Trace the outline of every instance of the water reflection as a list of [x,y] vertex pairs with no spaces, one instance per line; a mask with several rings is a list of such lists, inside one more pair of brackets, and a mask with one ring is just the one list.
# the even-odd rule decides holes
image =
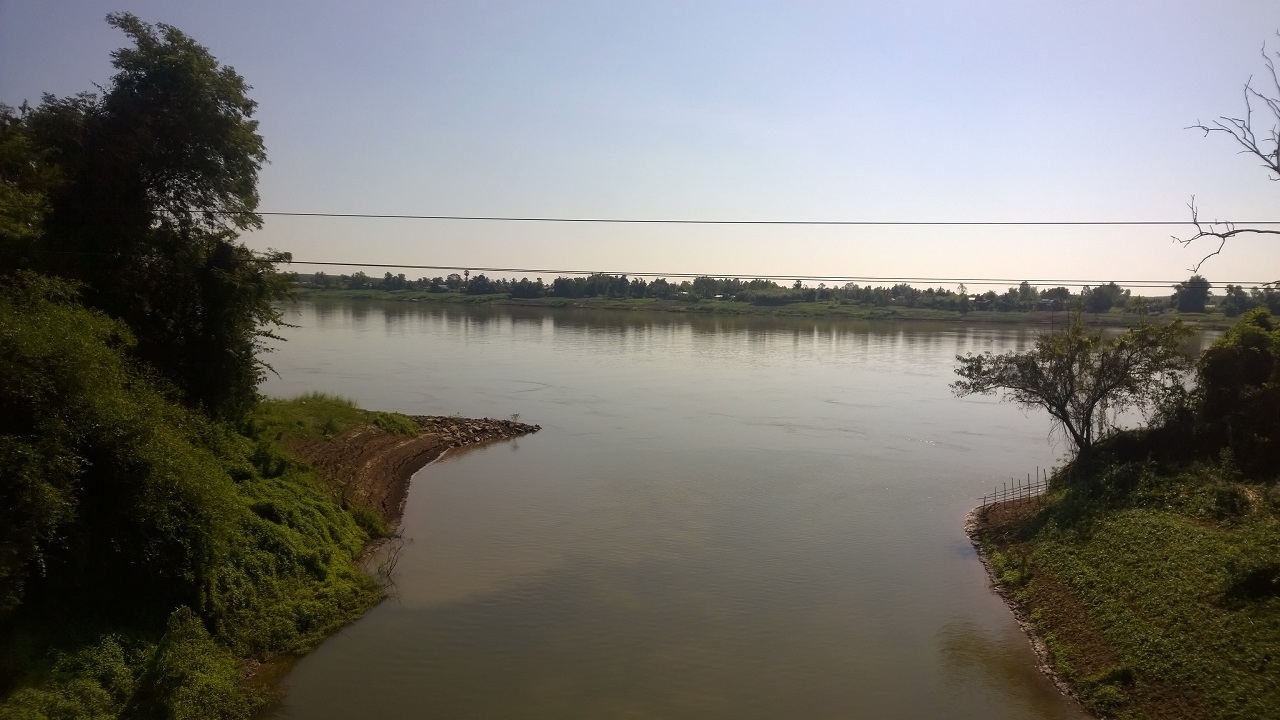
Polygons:
[[[944,341],[949,345],[946,356],[992,349],[996,347],[1024,349],[1044,330],[1036,328],[996,326],[979,327],[933,322],[719,315],[708,313],[684,313],[448,305],[400,302],[388,303],[320,301],[305,306],[320,328],[369,332],[371,318],[379,321],[386,336],[446,330],[452,338],[544,342],[553,339],[568,349],[625,354],[660,347],[688,346],[699,357],[710,360],[729,353],[748,358],[765,356],[785,342],[792,358],[813,358],[858,347],[863,353],[887,351],[915,359],[937,357]],[[590,334],[590,343],[580,340]]]
[[952,686],[960,690],[979,684],[993,684],[1015,689],[1014,696],[1009,699],[1029,709],[1038,708],[1046,720],[1063,720],[1080,718],[1079,710],[1066,701],[1049,683],[1044,682],[1039,670],[1026,662],[1026,653],[1019,650],[1019,644],[1026,645],[1027,640],[1015,626],[1006,626],[998,629],[984,628],[968,620],[954,620],[941,630],[938,637],[940,655],[945,660],[948,679]]

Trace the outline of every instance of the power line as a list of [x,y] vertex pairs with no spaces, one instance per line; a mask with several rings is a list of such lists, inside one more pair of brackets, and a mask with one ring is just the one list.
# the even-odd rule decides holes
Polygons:
[[[316,266],[392,269],[419,269],[449,271],[467,271],[475,273],[501,273],[540,276],[563,275],[602,275],[663,278],[688,278],[709,277],[717,279],[756,280],[789,280],[837,282],[922,283],[992,285],[1006,285],[1024,282],[1037,285],[1086,286],[1092,287],[1113,282],[1121,286],[1166,288],[1186,280],[1093,280],[1071,279],[904,277],[755,274],[728,274],[673,272],[632,272],[565,269],[497,267],[343,262],[293,260],[289,264]],[[1274,284],[1274,281],[1214,281],[1213,286],[1235,285],[1254,286]]]
[[[754,220],[708,219],[577,218],[573,217],[436,215],[318,212],[268,212],[187,210],[188,213],[221,216],[252,214],[263,216],[286,217],[469,221],[548,223],[615,224],[730,225],[787,226],[1181,226],[1194,224],[1191,220],[1185,219],[1172,221],[1152,220],[1043,221],[921,221],[899,220]],[[1280,220],[1262,221],[1223,220],[1219,221],[1201,221],[1200,225],[1230,225],[1241,226],[1264,225],[1280,225]]]
[[[634,271],[613,271],[570,269],[526,268],[392,263],[374,263],[296,260],[277,260],[267,257],[255,257],[248,260],[259,263],[385,269],[417,269],[518,274],[528,276],[557,275],[584,276],[599,275],[658,278],[674,277],[683,279],[705,277],[730,280],[775,280],[833,282],[926,283],[980,285],[1010,285],[1025,282],[1029,284],[1077,287],[1094,287],[1111,283],[1127,287],[1152,288],[1167,288],[1186,281],[1149,279],[1127,280],[1106,279],[1102,280],[1035,278],[898,277],[880,276],[848,276],[788,274],[734,274]],[[112,253],[102,252],[37,250],[32,251],[40,254],[103,257],[118,257]],[[1221,287],[1231,285],[1254,287],[1277,285],[1280,281],[1228,281],[1212,281],[1211,286]]]

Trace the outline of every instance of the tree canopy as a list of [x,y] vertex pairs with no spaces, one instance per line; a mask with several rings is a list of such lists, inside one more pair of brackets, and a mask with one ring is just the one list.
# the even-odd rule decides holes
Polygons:
[[85,93],[66,98],[45,95],[38,107],[0,108],[0,200],[6,201],[0,217],[1,269],[29,268],[81,282],[83,301],[127,323],[137,340],[133,353],[168,379],[187,403],[216,417],[239,418],[250,408],[265,366],[259,360],[264,338],[281,318],[271,303],[287,295],[287,285],[273,264],[288,259],[286,253],[256,253],[237,241],[237,232],[260,226],[256,175],[267,157],[244,79],[188,36],[170,25],[145,23],[130,13],[113,13],[107,22],[124,32],[133,45],[112,53],[115,74],[101,96]]
[[45,96],[37,107],[0,108],[0,717],[248,718],[266,697],[245,683],[243,658],[302,651],[377,601],[375,584],[352,562],[377,523],[358,522],[350,507],[325,494],[325,480],[256,431],[245,417],[256,405],[263,337],[280,318],[272,303],[286,292],[286,278],[273,267],[285,255],[255,253],[237,240],[238,231],[258,226],[256,179],[265,155],[244,80],[179,30],[118,13],[107,17],[132,43],[112,56],[116,73],[101,95]]
[[1211,285],[1205,278],[1197,274],[1193,276],[1186,281],[1175,286],[1175,292],[1172,297],[1176,309],[1180,312],[1189,312],[1202,313],[1206,311]]
[[1031,351],[958,355],[957,380],[951,387],[957,396],[1004,392],[1004,397],[1024,407],[1045,409],[1070,439],[1078,455],[1088,455],[1094,444],[1112,429],[1115,416],[1133,408],[1147,413],[1159,406],[1173,389],[1180,388],[1183,375],[1191,366],[1182,346],[1191,331],[1178,320],[1166,325],[1141,324],[1114,338],[1105,338],[1101,332],[1088,332],[1077,315],[1065,330],[1040,336]]

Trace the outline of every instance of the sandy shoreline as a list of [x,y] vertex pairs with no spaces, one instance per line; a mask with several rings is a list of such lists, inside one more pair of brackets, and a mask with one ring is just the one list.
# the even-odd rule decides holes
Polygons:
[[1074,701],[1087,713],[1072,686],[1054,670],[1052,656],[1045,641],[1037,632],[1026,610],[1010,591],[999,583],[990,559],[984,549],[981,535],[988,526],[989,513],[993,510],[999,511],[1005,507],[1027,502],[1027,500],[1016,500],[973,509],[965,518],[964,530],[986,572],[991,589],[1002,598],[1014,617],[1019,627],[1028,639],[1037,659],[1037,669],[1048,678],[1059,691]]

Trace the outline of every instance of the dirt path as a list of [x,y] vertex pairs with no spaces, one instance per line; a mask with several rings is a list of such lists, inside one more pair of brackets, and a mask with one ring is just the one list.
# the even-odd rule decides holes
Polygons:
[[437,416],[408,416],[421,428],[422,434],[416,437],[394,434],[372,426],[356,427],[330,438],[285,441],[286,448],[301,459],[312,464],[329,485],[335,496],[347,503],[362,506],[377,513],[393,530],[400,520],[412,475],[449,449],[534,433],[541,427],[507,420],[477,419]]

